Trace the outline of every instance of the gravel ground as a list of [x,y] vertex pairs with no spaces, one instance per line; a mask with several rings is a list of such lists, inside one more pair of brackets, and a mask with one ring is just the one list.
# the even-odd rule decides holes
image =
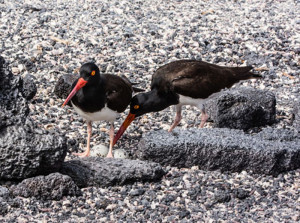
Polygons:
[[[300,30],[299,2],[290,0],[284,1],[193,1],[162,1],[156,0],[148,1],[86,0],[42,1],[32,0],[28,1],[0,0],[0,31],[1,43],[0,54],[10,63],[14,74],[24,76],[28,74],[34,75],[38,91],[30,106],[33,117],[39,125],[51,131],[59,129],[68,136],[70,145],[74,144],[84,148],[86,141],[86,127],[83,120],[70,109],[61,109],[62,100],[56,98],[52,91],[59,75],[77,72],[81,64],[88,61],[95,61],[103,72],[126,75],[131,81],[140,83],[140,87],[148,89],[152,74],[159,66],[177,59],[199,59],[221,65],[254,65],[265,78],[260,80],[242,82],[234,87],[247,86],[269,90],[275,93],[277,98],[277,122],[273,128],[291,128],[291,113],[294,100],[299,100],[300,91],[299,76]],[[147,221],[152,222],[169,221],[194,222],[199,221],[212,222],[224,220],[231,222],[300,222],[299,209],[299,170],[275,177],[254,175],[250,173],[229,173],[211,172],[194,169],[184,169],[168,168],[169,173],[161,182],[106,188],[85,188],[83,197],[75,198],[66,197],[63,201],[42,201],[18,198],[13,199],[6,215],[0,220],[10,222],[44,221],[49,222],[105,222],[126,221],[130,222]],[[173,120],[173,109],[169,108],[159,113],[147,114],[129,128],[116,147],[125,149],[130,153],[135,147],[143,133],[150,130],[167,129]],[[93,132],[92,145],[99,144],[108,145],[108,124],[104,122],[93,123]],[[199,111],[193,107],[183,111],[184,119],[181,124],[181,129],[200,124]],[[128,111],[114,124],[118,128]]]

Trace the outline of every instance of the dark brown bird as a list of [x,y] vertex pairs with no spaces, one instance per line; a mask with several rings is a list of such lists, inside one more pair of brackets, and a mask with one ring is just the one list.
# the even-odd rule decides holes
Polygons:
[[249,71],[253,68],[252,66],[242,67],[228,67],[215,65],[201,61],[191,60],[179,60],[167,64],[159,68],[152,76],[151,91],[139,94],[132,98],[130,106],[130,112],[117,133],[114,140],[114,145],[130,124],[135,118],[147,113],[160,111],[171,105],[176,105],[176,115],[173,123],[169,130],[170,133],[179,123],[181,119],[181,111],[183,105],[192,105],[201,109],[201,120],[200,127],[203,127],[208,117],[204,108],[204,104],[207,99],[214,96],[214,94],[225,88],[229,88],[234,84],[242,80],[245,80],[253,78],[260,78],[262,77]]
[[133,90],[138,91],[144,91],[138,88],[134,88],[128,79],[109,74],[100,74],[99,69],[94,63],[85,63],[80,69],[80,77],[73,83],[72,87],[73,89],[65,101],[62,106],[66,105],[71,99],[71,103],[77,113],[87,120],[87,133],[88,131],[87,148],[83,153],[75,153],[75,155],[82,156],[89,156],[90,152],[90,140],[92,132],[92,121],[97,121],[104,120],[109,121],[111,126],[109,134],[110,138],[110,145],[107,157],[113,157],[112,151],[114,134],[114,122],[118,115],[126,109],[131,100]]

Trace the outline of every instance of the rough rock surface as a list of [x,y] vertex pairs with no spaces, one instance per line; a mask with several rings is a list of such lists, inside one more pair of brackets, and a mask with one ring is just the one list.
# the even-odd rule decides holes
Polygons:
[[64,138],[60,136],[56,135],[47,134],[46,130],[40,129],[34,129],[34,125],[31,121],[27,121],[23,126],[9,126],[1,130],[0,137],[0,178],[9,179],[23,179],[37,175],[44,174],[48,174],[59,170],[66,155],[66,150],[67,146]]
[[24,97],[23,92],[26,92],[27,98],[31,98],[34,94],[32,89],[34,89],[33,85],[30,85],[31,90],[27,90],[30,88],[23,88],[23,79],[19,76],[13,76],[8,66],[2,57],[0,57],[0,179],[22,179],[40,174],[46,174],[59,170],[66,155],[66,149],[67,149],[65,137],[60,136],[60,133],[56,131],[50,134],[47,130],[39,128],[28,115],[29,113],[28,100]]
[[23,81],[23,87],[22,91],[23,95],[27,100],[31,100],[35,95],[37,91],[37,88],[33,80],[34,78],[34,76],[27,74],[29,75],[26,75]]
[[132,183],[138,181],[155,181],[160,179],[165,173],[160,164],[155,163],[136,160],[122,159],[110,159],[98,157],[89,157],[83,159],[68,161],[63,164],[62,173],[70,176],[75,182],[79,187],[98,186],[104,186],[123,185],[128,183]]
[[78,196],[82,195],[81,191],[78,187],[70,177],[59,173],[53,173],[46,176],[39,176],[31,178],[26,179],[17,185],[11,187],[11,191],[14,196],[29,197],[36,197],[37,199],[48,200],[59,200],[63,198],[63,196]]
[[5,187],[0,186],[0,216],[6,214],[8,210],[7,200],[10,196],[10,190]]
[[66,99],[72,89],[71,88],[72,84],[78,77],[78,75],[70,74],[66,74],[61,76],[60,77],[55,85],[54,90],[54,94],[60,98]]
[[246,130],[254,127],[258,127],[263,126],[274,123],[275,119],[276,111],[276,102],[275,95],[271,92],[263,90],[254,89],[250,88],[240,88],[236,89],[226,90],[222,92],[216,97],[210,100],[206,103],[205,107],[211,118],[215,123],[215,127],[224,128],[228,128],[241,129]]
[[[145,135],[139,144],[137,154],[140,159],[153,161],[165,165],[180,167],[186,167],[199,166],[199,168],[207,170],[217,170],[238,172],[244,170],[252,171],[255,173],[277,175],[282,172],[296,169],[300,167],[300,141],[298,137],[288,136],[294,132],[286,133],[285,138],[280,135],[271,138],[272,133],[263,133],[255,137],[244,134],[242,130],[222,129],[216,129],[191,129],[187,130],[177,129],[171,134],[162,130],[151,132]],[[286,137],[290,140],[285,140]]]
[[10,193],[9,191],[10,190],[5,187],[1,186],[0,187],[0,198],[4,198],[4,199],[8,198]]
[[7,62],[6,64],[4,60],[0,55],[0,130],[6,126],[20,124],[24,123],[29,113],[29,109],[28,104],[26,98],[23,97],[22,92],[22,78],[19,76],[14,77],[9,68]]
[[0,216],[3,215],[5,215],[8,211],[8,207],[6,206],[8,206],[6,202],[2,200],[1,196],[0,199]]
[[298,132],[299,134],[300,132],[300,101],[294,103],[293,112],[293,126]]
[[260,132],[258,134],[254,135],[254,137],[262,140],[277,141],[286,142],[291,141],[297,142],[297,140],[299,144],[300,136],[300,135],[295,132],[294,130],[282,129],[276,129],[272,128],[268,127],[270,128],[265,128]]

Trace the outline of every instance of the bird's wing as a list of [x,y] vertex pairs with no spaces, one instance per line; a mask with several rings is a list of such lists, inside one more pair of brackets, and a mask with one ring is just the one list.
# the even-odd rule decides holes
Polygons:
[[109,74],[106,74],[105,77],[106,85],[105,83],[106,102],[108,106],[112,109],[117,111],[118,112],[123,112],[127,107],[131,100],[133,91],[130,82],[125,80],[122,78],[118,76]]
[[[173,91],[178,94],[195,98],[206,98],[213,93],[217,92],[224,88],[232,86],[236,81],[233,76],[233,73],[231,69],[226,67],[222,67],[212,64],[201,61],[189,60],[180,60],[168,64],[162,67],[156,71],[152,78],[152,83],[151,88],[158,88],[162,91]],[[165,84],[158,84],[163,82]]]

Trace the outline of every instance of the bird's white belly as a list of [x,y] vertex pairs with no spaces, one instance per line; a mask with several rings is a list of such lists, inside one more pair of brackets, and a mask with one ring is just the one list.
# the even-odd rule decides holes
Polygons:
[[179,96],[179,105],[188,105],[195,106],[201,109],[203,108],[203,104],[205,103],[206,99],[202,99],[198,98],[198,99],[186,96],[180,95]]
[[184,105],[189,105],[198,107],[199,109],[203,109],[206,102],[212,98],[216,97],[222,92],[217,92],[212,94],[207,98],[194,98],[186,96],[180,95],[179,93],[179,106]]
[[89,121],[98,121],[102,120],[109,121],[115,121],[119,114],[117,112],[110,109],[105,105],[105,107],[100,111],[89,113],[91,112],[85,112],[78,107],[77,107],[72,103],[73,106],[75,110],[80,116]]

